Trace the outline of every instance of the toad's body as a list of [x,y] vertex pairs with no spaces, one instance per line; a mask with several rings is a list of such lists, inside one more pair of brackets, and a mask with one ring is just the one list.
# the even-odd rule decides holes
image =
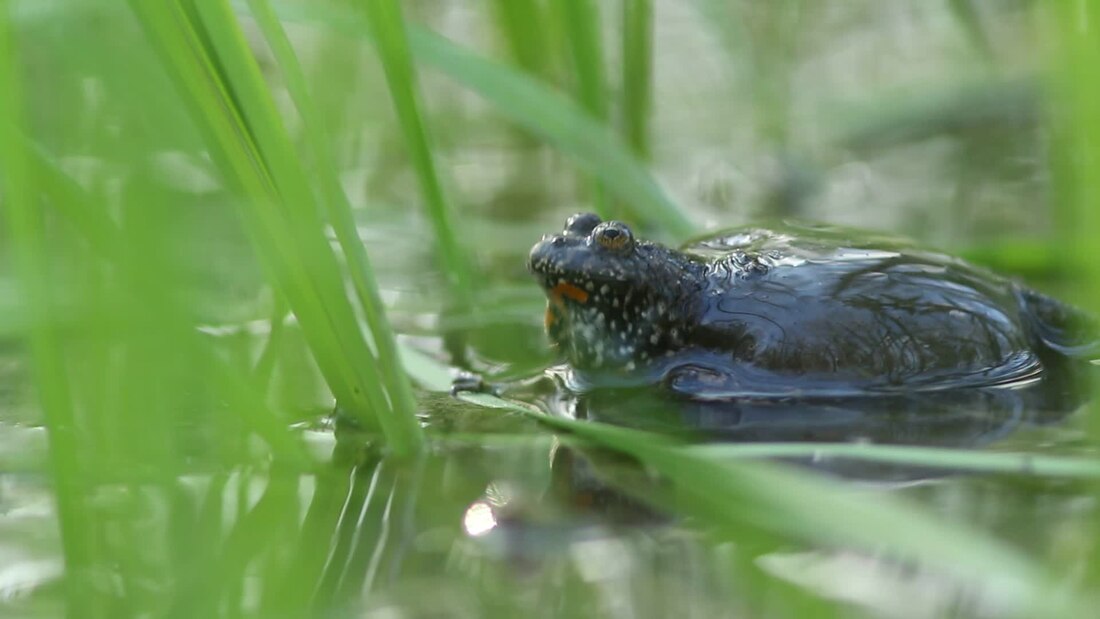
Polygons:
[[585,214],[571,217],[562,234],[546,237],[532,249],[529,266],[546,289],[550,301],[547,316],[548,332],[581,375],[645,381],[665,380],[683,391],[718,394],[829,393],[936,389],[1014,384],[1041,376],[1045,359],[1065,357],[1074,344],[1078,313],[1063,304],[953,257],[914,249],[895,240],[863,236],[857,241],[850,232],[833,228],[787,225],[774,229],[747,229],[715,235],[676,251],[655,243],[635,240],[627,226]]

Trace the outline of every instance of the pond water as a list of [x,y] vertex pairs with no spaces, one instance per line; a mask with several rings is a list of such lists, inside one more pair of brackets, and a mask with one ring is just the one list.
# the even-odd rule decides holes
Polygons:
[[[440,432],[430,454],[412,465],[378,458],[349,432],[319,426],[303,431],[320,454],[335,452],[335,463],[326,474],[306,475],[254,470],[189,471],[172,480],[105,480],[95,486],[95,513],[118,529],[105,531],[104,543],[129,547],[129,535],[186,542],[190,548],[135,547],[124,565],[101,565],[93,583],[114,612],[141,610],[179,616],[292,616],[310,607],[328,616],[600,616],[661,617],[676,613],[699,617],[800,612],[806,593],[850,605],[852,612],[895,617],[1002,616],[1019,610],[1012,591],[970,586],[892,554],[816,547],[745,531],[741,536],[680,519],[668,486],[627,459],[551,433],[529,420],[458,402],[446,395],[422,394],[427,426]],[[944,519],[992,534],[1023,551],[1078,572],[1091,564],[1096,506],[1091,483],[1028,473],[994,474],[853,461],[826,455],[790,460],[844,481],[868,495],[899,494]],[[946,445],[1043,454],[1094,454],[1076,417],[1044,419],[1018,407],[990,407],[971,401],[952,406],[877,407],[862,411],[840,406],[746,406],[735,414],[687,410],[692,422],[729,440],[860,440],[891,443]],[[49,617],[62,609],[62,563],[50,483],[40,470],[45,439],[41,431],[4,424],[5,470],[0,485],[1,590],[5,617]],[[668,414],[670,407],[617,398],[613,401],[647,429],[665,429],[648,412]],[[599,403],[544,398],[556,415],[597,416]],[[121,574],[148,571],[148,590],[133,590],[140,583]],[[184,582],[160,578],[167,573],[187,577]],[[196,565],[172,564],[189,557]]]
[[[183,351],[158,349],[159,322],[125,331],[127,312],[104,320],[127,335],[129,358],[76,327],[66,333],[66,356],[90,411],[126,410],[85,425],[93,446],[78,489],[58,488],[25,350],[13,338],[0,340],[0,617],[375,617],[800,617],[804,616],[995,617],[1025,613],[1030,602],[1010,570],[1000,581],[925,565],[890,546],[811,542],[769,522],[778,512],[744,504],[744,523],[711,518],[706,497],[685,497],[665,474],[517,411],[471,404],[421,380],[416,389],[418,415],[429,436],[427,454],[411,462],[396,460],[338,414],[294,318],[279,310],[215,166],[194,136],[148,137],[141,123],[138,173],[109,140],[55,144],[62,169],[113,197],[150,186],[166,198],[158,254],[172,269],[172,301],[187,305],[218,358],[268,369],[266,401],[322,465],[298,468],[273,458],[228,403],[209,396],[210,369]],[[708,230],[763,217],[790,216],[902,234],[1003,271],[1055,296],[1073,298],[1078,289],[1057,258],[1048,156],[1037,56],[1040,23],[1031,2],[912,3],[904,0],[829,3],[788,11],[702,0],[655,2],[653,135],[649,166],[675,203]],[[473,371],[553,419],[609,422],[713,449],[732,444],[863,444],[974,449],[986,454],[1098,457],[1094,422],[1083,394],[1052,398],[1043,385],[880,398],[682,400],[648,390],[598,390],[578,396],[563,388],[563,370],[543,331],[544,295],[524,267],[530,246],[572,212],[591,210],[601,191],[554,149],[503,122],[483,101],[440,74],[425,70],[421,84],[447,186],[479,280],[471,310],[456,309],[445,301],[446,275],[437,268],[432,234],[399,129],[381,102],[386,87],[376,59],[355,42],[307,21],[290,27],[319,96],[336,122],[340,172],[401,344],[453,375]],[[883,498],[1002,545],[1046,570],[1048,591],[1089,590],[1099,571],[1095,475],[1051,474],[1021,458],[1019,470],[921,465],[809,449],[746,459],[778,462],[871,506]],[[126,125],[130,107],[110,107],[119,85],[70,49],[69,65],[41,52],[74,99],[108,102],[84,124],[109,134]],[[501,58],[491,20],[469,2],[406,2],[409,16],[476,50]],[[26,29],[54,45],[76,33],[98,42],[86,26],[43,25],[28,18]],[[810,493],[802,517],[827,520],[833,506]],[[63,276],[79,294],[92,278],[76,262]],[[109,58],[115,67],[132,54],[121,43]],[[608,44],[608,66],[617,66],[619,50]],[[267,71],[268,49],[251,41]],[[119,28],[119,41],[134,41],[134,29]],[[80,365],[89,359],[107,361],[89,372]],[[605,30],[614,31],[614,14],[604,10]],[[10,293],[0,285],[0,318]]]
[[[100,544],[112,545],[125,564],[92,566],[89,595],[110,612],[178,616],[295,616],[309,608],[326,616],[614,616],[793,616],[821,612],[818,597],[852,613],[894,617],[1000,616],[1021,610],[1011,586],[977,585],[892,554],[806,544],[749,528],[729,532],[681,516],[669,485],[635,461],[552,431],[527,417],[464,403],[445,393],[418,390],[423,422],[433,437],[428,455],[411,464],[381,457],[354,429],[329,417],[323,392],[281,375],[316,371],[302,363],[294,322],[288,322],[290,338],[275,380],[298,407],[299,428],[320,457],[334,460],[320,475],[250,467],[221,468],[202,465],[206,428],[181,426],[197,459],[167,478],[151,470],[110,469],[92,485],[91,508],[103,522]],[[969,448],[1040,455],[1096,455],[1078,399],[1046,397],[1047,384],[882,398],[768,399],[691,402],[648,390],[615,389],[570,396],[541,329],[541,292],[515,264],[522,256],[501,258],[512,277],[486,293],[508,300],[486,315],[451,317],[418,300],[422,288],[409,288],[402,267],[388,272],[386,290],[400,310],[391,314],[407,346],[505,385],[509,396],[533,403],[550,415],[615,423],[705,443],[847,442]],[[987,533],[1032,557],[1061,566],[1068,581],[1091,568],[1097,507],[1091,482],[1030,472],[988,473],[856,460],[825,453],[783,459],[871,496],[900,496],[941,519]],[[5,420],[0,429],[4,468],[0,481],[0,604],[6,617],[51,617],[64,609],[66,586],[51,483],[46,473],[46,438],[36,419],[21,357],[12,355],[4,367]],[[263,342],[268,330],[261,324],[210,331],[214,338]],[[482,222],[506,236],[532,242],[531,225]],[[452,328],[470,345],[460,349],[438,330]],[[368,239],[388,236],[382,224],[367,230]]]

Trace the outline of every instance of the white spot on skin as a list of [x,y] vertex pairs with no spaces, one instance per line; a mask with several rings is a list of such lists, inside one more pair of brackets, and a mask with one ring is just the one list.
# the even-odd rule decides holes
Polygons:
[[605,295],[609,293],[610,292],[609,285],[605,284],[601,286],[600,292]]

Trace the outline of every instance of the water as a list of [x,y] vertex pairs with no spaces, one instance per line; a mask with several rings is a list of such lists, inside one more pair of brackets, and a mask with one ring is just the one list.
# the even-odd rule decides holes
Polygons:
[[[62,545],[57,487],[50,476],[46,434],[22,346],[0,341],[0,617],[35,619],[70,616],[271,617],[571,616],[662,617],[871,615],[892,617],[1003,616],[1021,609],[1023,587],[1010,578],[979,580],[917,562],[891,548],[817,543],[767,527],[776,512],[744,504],[745,522],[718,524],[649,467],[512,412],[475,406],[427,389],[417,390],[420,418],[430,434],[428,454],[412,463],[391,460],[351,428],[331,422],[331,400],[294,321],[288,319],[272,365],[268,402],[323,464],[312,470],[272,464],[263,442],[241,429],[237,413],[208,395],[207,372],[181,351],[144,343],[160,324],[130,333],[128,360],[81,352],[97,344],[68,331],[72,365],[107,358],[77,385],[92,411],[123,411],[84,428],[102,452],[73,454],[84,474],[77,541]],[[1004,263],[1056,297],[1074,292],[1071,274],[1058,270],[1047,237],[1054,221],[1036,66],[1038,21],[1027,3],[975,3],[986,27],[986,49],[943,4],[879,1],[815,4],[797,21],[737,4],[656,1],[652,170],[670,195],[710,230],[778,214],[866,227]],[[292,31],[319,95],[343,130],[336,138],[342,176],[402,342],[454,370],[473,370],[555,417],[609,422],[715,447],[728,443],[837,442],[972,448],[982,452],[1096,457],[1085,411],[1030,397],[1036,386],[873,400],[835,398],[688,402],[644,390],[595,391],[579,397],[564,390],[542,327],[545,298],[523,266],[530,246],[572,212],[592,209],[592,184],[559,154],[504,124],[482,101],[433,71],[422,76],[441,167],[484,284],[470,313],[447,307],[427,225],[376,62],[354,42],[301,26]],[[47,17],[28,26],[36,73],[57,77],[34,85],[65,106],[34,106],[63,169],[112,196],[149,182],[171,198],[163,214],[173,291],[197,316],[218,354],[252,368],[269,338],[272,299],[219,175],[171,99],[169,80],[146,80],[154,54],[133,55],[132,17],[115,32]],[[813,451],[778,459],[867,500],[895,499],[1051,567],[1057,589],[1088,588],[1098,538],[1094,481],[1021,469],[997,473],[872,461]],[[500,58],[490,21],[469,2],[408,2],[410,14],[456,40]],[[831,509],[809,497],[802,515],[825,526]],[[3,336],[26,326],[7,320],[9,286],[0,279]],[[103,273],[64,272],[75,291]],[[131,65],[147,70],[104,78],[104,66]],[[112,141],[131,132],[141,136],[133,154]],[[147,124],[129,126],[135,104],[150,116]],[[99,49],[103,39],[117,41],[117,56]],[[133,316],[107,314],[111,329]],[[166,138],[145,125],[179,132]]]
[[[411,464],[380,458],[356,433],[303,410],[301,430],[319,457],[334,460],[318,474],[242,467],[221,470],[186,466],[175,478],[144,478],[139,470],[95,482],[93,512],[106,524],[102,543],[115,544],[127,564],[98,566],[93,584],[112,612],[200,616],[295,616],[309,608],[333,616],[610,616],[637,617],[798,614],[818,597],[882,617],[998,616],[1020,609],[1011,587],[978,587],[890,554],[821,547],[761,534],[759,530],[715,530],[681,517],[668,485],[627,458],[550,431],[529,419],[469,405],[442,394],[420,392],[424,422],[434,435],[429,455]],[[1043,410],[1029,391],[1040,385],[884,398],[686,402],[644,390],[595,391],[575,397],[536,370],[527,382],[511,382],[511,392],[555,415],[615,423],[707,442],[842,441],[977,448],[1038,454],[1095,455],[1082,427],[1086,419],[1072,410]],[[1025,473],[992,474],[811,456],[785,460],[837,479],[866,494],[900,496],[945,519],[992,534],[1019,549],[1078,574],[1090,564],[1096,506],[1090,483]],[[0,427],[6,463],[0,482],[0,599],[5,617],[55,616],[63,609],[63,572],[50,483],[43,473],[45,438],[42,430],[10,421]],[[495,363],[490,352],[474,346],[472,364],[499,377],[518,371]],[[22,373],[14,370],[6,385],[12,412],[27,402]],[[537,316],[498,325],[540,341]],[[410,339],[411,344],[434,344],[442,355],[441,339]],[[133,535],[151,542],[127,551]],[[403,320],[419,321],[425,314],[408,313]]]

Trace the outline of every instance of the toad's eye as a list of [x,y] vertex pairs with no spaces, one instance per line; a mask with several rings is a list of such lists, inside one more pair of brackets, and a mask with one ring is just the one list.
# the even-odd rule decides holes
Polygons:
[[577,213],[569,218],[566,223],[564,230],[565,234],[584,236],[590,234],[595,227],[601,223],[601,219],[596,215],[592,213]]
[[620,222],[614,221],[602,223],[595,228],[592,233],[592,237],[598,245],[606,249],[620,253],[627,253],[633,246],[633,237],[629,227]]

